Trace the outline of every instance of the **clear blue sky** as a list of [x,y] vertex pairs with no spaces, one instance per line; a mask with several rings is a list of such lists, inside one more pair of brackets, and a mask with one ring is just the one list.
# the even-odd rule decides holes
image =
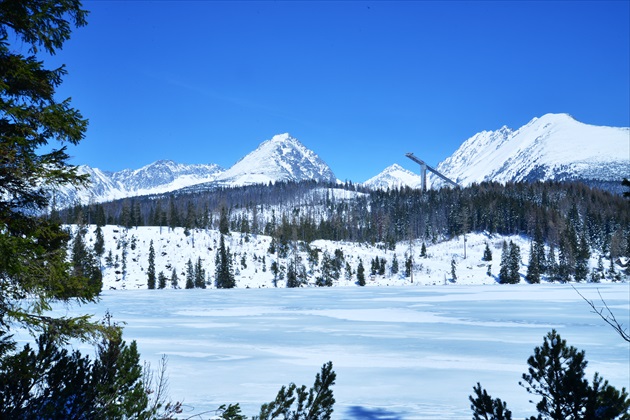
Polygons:
[[630,126],[630,1],[584,1],[394,2],[328,1],[306,2],[272,1],[97,1],[83,1],[90,13],[87,26],[74,31],[73,37],[48,64],[66,63],[69,73],[59,91],[60,98],[69,96],[91,123],[84,143],[70,149],[74,164],[86,164],[106,170],[135,169],[162,158],[184,163],[216,163],[227,168],[274,134],[289,132],[325,160],[340,179],[362,182],[395,162],[415,171],[417,167],[403,155],[409,151],[433,165],[451,155],[463,141],[481,130],[494,130],[506,125],[514,129],[545,113],[568,113],[581,122],[598,125]]

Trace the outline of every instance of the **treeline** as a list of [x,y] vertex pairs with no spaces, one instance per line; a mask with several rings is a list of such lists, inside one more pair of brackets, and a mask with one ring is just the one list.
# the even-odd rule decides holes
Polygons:
[[291,182],[205,191],[180,192],[168,195],[139,197],[67,209],[50,215],[65,223],[75,223],[79,220],[99,225],[114,224],[128,227],[139,226],[152,226],[219,229],[250,234],[265,234],[273,236],[282,242],[297,240],[309,242],[318,239],[387,244],[391,246],[400,241],[415,239],[434,242],[472,232],[484,231],[506,235],[525,235],[557,248],[563,243],[578,244],[583,238],[589,246],[614,258],[630,255],[630,205],[627,199],[578,183],[536,182],[532,183],[483,183],[464,188],[423,191],[407,188],[371,191],[349,183],[341,185],[312,182]]

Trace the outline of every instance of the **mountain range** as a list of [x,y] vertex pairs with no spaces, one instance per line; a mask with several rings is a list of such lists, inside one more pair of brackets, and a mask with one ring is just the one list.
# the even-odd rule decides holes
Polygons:
[[[450,156],[436,166],[438,171],[462,186],[485,181],[501,182],[547,180],[575,180],[619,183],[622,178],[630,176],[630,128],[607,127],[584,124],[565,114],[546,114],[515,130],[505,126],[495,131],[483,131],[469,138]],[[261,144],[231,167],[224,169],[214,164],[185,165],[168,160],[161,160],[135,170],[127,169],[117,172],[109,172],[83,165],[79,167],[79,173],[90,175],[92,183],[90,188],[81,190],[70,188],[55,191],[56,206],[63,207],[76,203],[101,202],[133,196],[160,194],[200,185],[204,188],[229,187],[289,181],[315,180],[322,182],[337,182],[332,170],[320,157],[287,133],[277,135]],[[418,189],[421,185],[421,176],[394,164],[362,184],[366,187],[383,189],[405,186]],[[443,183],[438,177],[428,173],[427,182],[428,187],[441,187]]]

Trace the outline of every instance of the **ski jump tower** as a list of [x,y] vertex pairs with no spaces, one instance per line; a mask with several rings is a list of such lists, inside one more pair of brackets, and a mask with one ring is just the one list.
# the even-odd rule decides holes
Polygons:
[[440,173],[435,169],[428,165],[423,161],[415,156],[413,153],[409,152],[405,156],[412,160],[420,165],[421,169],[422,189],[423,192],[426,191],[426,175],[427,169],[433,173],[443,180],[452,185],[458,187],[459,185],[455,182]]

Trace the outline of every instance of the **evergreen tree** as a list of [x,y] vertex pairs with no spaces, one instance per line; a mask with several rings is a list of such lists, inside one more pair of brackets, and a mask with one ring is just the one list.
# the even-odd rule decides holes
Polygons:
[[279,271],[280,273],[279,267],[276,261],[272,261],[272,263],[270,269],[273,275],[273,280],[274,287],[277,287],[277,283],[279,278]]
[[378,257],[371,259],[371,263],[370,272],[371,276],[375,276],[377,273],[379,269],[379,262]]
[[382,276],[385,275],[386,267],[386,261],[383,257],[382,259],[381,257],[378,270],[378,274]]
[[166,288],[167,280],[167,278],[163,271],[159,271],[157,279],[158,279],[158,289],[162,289]]
[[420,257],[425,258],[427,257],[427,252],[425,243],[423,242],[421,246],[421,248]]
[[528,373],[522,374],[523,382],[519,383],[530,393],[543,398],[535,405],[542,418],[557,420],[572,419],[592,419],[601,418],[612,419],[624,413],[627,417],[630,406],[630,400],[625,388],[620,392],[611,386],[596,373],[591,386],[584,377],[587,363],[584,351],[579,351],[572,346],[568,346],[556,331],[552,330],[545,338],[542,346],[535,348],[534,353],[528,360]]
[[349,262],[346,261],[345,268],[345,276],[346,280],[350,281],[352,277],[353,273],[352,268]]
[[202,264],[201,257],[198,257],[197,261],[194,268],[194,287],[196,288],[200,288],[205,289],[206,287],[206,282],[205,280],[206,274]]
[[195,281],[194,272],[194,267],[191,259],[189,258],[188,262],[186,264],[186,279],[185,288],[188,289],[192,289],[196,286],[195,285],[194,279]]
[[105,243],[101,227],[100,225],[97,225],[95,232],[95,234],[94,251],[99,260],[99,263],[105,251]]
[[504,239],[502,246],[501,260],[500,264],[499,277],[499,283],[506,284],[510,282],[509,271],[509,259],[510,255],[508,245]]
[[406,278],[412,277],[411,276],[412,272],[413,262],[412,258],[410,255],[406,258],[405,265],[405,270],[404,274]]
[[392,263],[391,271],[392,275],[396,275],[399,271],[399,264],[397,258],[396,253],[394,253]]
[[508,282],[512,284],[519,283],[520,279],[519,268],[520,270],[520,247],[511,241],[510,240],[509,249],[508,277],[509,278]]
[[216,261],[215,272],[215,286],[218,288],[232,288],[236,286],[234,275],[232,269],[232,263],[229,248],[226,248],[223,235],[221,235],[219,248],[218,248],[215,260]]
[[[591,385],[585,377],[585,370],[587,363],[584,352],[567,345],[556,331],[552,330],[544,339],[543,346],[534,348],[534,354],[528,360],[528,372],[522,375],[523,381],[518,383],[531,394],[542,397],[535,405],[539,416],[531,416],[528,420],[568,420],[613,419],[630,417],[630,399],[625,388],[620,391],[611,386],[596,372]],[[478,382],[474,389],[476,397],[469,397],[474,419],[510,419],[511,415],[504,402],[499,399],[493,400]]]
[[528,268],[526,275],[526,280],[531,284],[536,284],[540,283],[540,271],[538,251],[535,247],[533,241],[530,245],[530,254]]
[[546,271],[551,281],[558,281],[558,266],[555,255],[555,248],[553,244],[550,244],[548,254],[546,260]]
[[148,260],[147,277],[147,283],[148,289],[156,289],[156,283],[155,260],[155,252],[153,244],[153,240],[151,240],[150,243]]
[[327,251],[325,251],[322,258],[321,271],[321,276],[316,278],[316,285],[321,287],[325,286],[330,287],[333,285],[333,281],[339,279],[339,273],[333,260]]
[[451,263],[451,277],[453,282],[457,280],[456,269],[457,266],[454,258],[452,258]]
[[488,243],[486,241],[485,246],[485,247],[482,259],[484,261],[492,261],[492,252],[490,248]]
[[97,260],[96,256],[93,251],[88,248],[85,243],[85,235],[87,230],[85,226],[81,224],[77,228],[77,230],[73,240],[71,256],[71,272],[73,277],[79,279],[83,279],[86,288],[96,293],[100,293],[102,286],[102,273],[100,269],[100,265]]
[[473,389],[476,397],[468,396],[471,403],[471,409],[473,412],[473,420],[511,420],[512,418],[511,411],[507,409],[506,403],[498,399],[494,399],[489,395],[485,389],[482,389],[479,381]]
[[576,256],[575,274],[574,277],[577,282],[584,281],[586,280],[589,270],[589,266],[588,264],[590,256],[590,249],[588,245],[586,239],[585,234],[581,235]]
[[331,387],[335,384],[336,375],[332,368],[332,361],[322,366],[321,374],[317,374],[314,385],[308,391],[306,386],[297,387],[294,383],[282,387],[273,402],[261,405],[260,415],[253,418],[256,420],[271,420],[275,419],[292,420],[330,420],[332,414],[335,401]]
[[219,228],[220,233],[223,235],[228,235],[230,230],[229,228],[229,224],[227,208],[223,206],[220,211]]
[[176,270],[176,268],[173,268],[171,276],[171,286],[174,290],[175,289],[179,288],[179,281],[178,276]]
[[361,259],[359,259],[359,262],[356,273],[357,278],[357,282],[359,286],[365,286],[366,282],[365,275],[365,270]]
[[287,273],[287,282],[286,284],[287,288],[293,288],[298,287],[300,286],[300,282],[298,280],[297,275],[297,271],[294,263],[292,262],[288,264]]

